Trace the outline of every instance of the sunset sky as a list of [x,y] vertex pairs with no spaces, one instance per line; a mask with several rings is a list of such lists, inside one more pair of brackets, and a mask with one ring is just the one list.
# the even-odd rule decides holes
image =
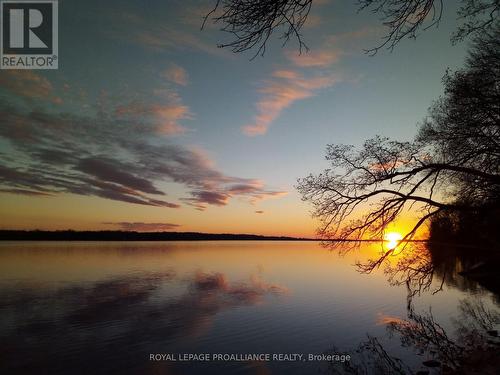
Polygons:
[[265,56],[250,60],[254,53],[235,54],[215,46],[230,37],[217,31],[218,25],[209,24],[201,31],[202,16],[211,8],[212,1],[93,1],[64,0],[59,2],[59,71],[0,71],[0,227],[4,229],[103,229],[191,231],[313,236],[316,225],[294,187],[297,179],[328,167],[323,158],[327,143],[359,144],[377,134],[404,140],[412,138],[432,101],[442,93],[441,78],[447,69],[463,66],[466,44],[451,45],[450,36],[456,27],[456,4],[447,1],[441,25],[413,40],[405,40],[391,53],[385,50],[372,57],[362,51],[378,44],[385,30],[371,12],[356,13],[356,1],[315,1],[308,22],[302,32],[310,53],[299,55],[296,43],[290,42],[284,49],[276,38],[269,44]]

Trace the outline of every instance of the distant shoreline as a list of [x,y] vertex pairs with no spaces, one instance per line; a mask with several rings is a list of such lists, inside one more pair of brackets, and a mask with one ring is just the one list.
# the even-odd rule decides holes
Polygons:
[[[191,232],[146,232],[124,231],[82,231],[64,230],[52,231],[32,230],[28,231],[22,230],[0,230],[0,241],[310,241],[321,241],[323,239],[302,237],[278,236],[271,236],[246,234],[213,233]],[[379,242],[382,240],[344,240],[344,242]],[[424,242],[427,240],[411,240],[410,242]],[[328,241],[335,242],[340,240],[332,239]]]
[[234,234],[222,233],[218,234],[195,232],[146,232],[124,231],[75,231],[71,230],[51,231],[47,231],[35,230],[31,231],[15,230],[0,230],[0,241],[228,241],[232,240],[247,241],[257,241],[261,240],[272,241],[318,241],[320,239],[283,236],[270,236],[247,234]]

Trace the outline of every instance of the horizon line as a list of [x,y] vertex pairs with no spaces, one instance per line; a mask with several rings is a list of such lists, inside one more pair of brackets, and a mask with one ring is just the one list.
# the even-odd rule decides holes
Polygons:
[[[243,233],[211,233],[191,231],[182,232],[174,231],[148,231],[106,230],[75,230],[71,229],[49,230],[42,230],[38,229],[30,230],[6,229],[0,229],[0,241],[30,241],[43,240],[66,241],[93,241],[97,240],[112,241],[192,241],[215,240],[236,240],[249,241],[253,240],[294,241],[313,241],[336,242],[387,242],[387,240],[381,239],[331,239],[302,237],[279,235],[266,235]],[[423,242],[428,241],[427,239],[412,239],[401,242]]]

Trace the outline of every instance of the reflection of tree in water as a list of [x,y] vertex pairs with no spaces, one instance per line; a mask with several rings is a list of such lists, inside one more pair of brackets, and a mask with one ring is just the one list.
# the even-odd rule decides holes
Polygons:
[[[404,374],[411,373],[411,370],[401,359],[390,356],[376,337],[368,336],[367,340],[359,344],[355,350],[357,360],[343,363],[342,365],[335,363],[330,364],[328,372],[332,374]],[[333,348],[331,352],[338,352],[337,348]]]
[[481,248],[472,246],[462,245],[455,243],[431,243],[427,246],[435,272],[448,285],[466,291],[477,292],[481,287],[490,291],[495,295],[497,299],[500,297],[500,290],[499,286],[500,282],[498,271],[498,263],[496,259],[498,255]]
[[[404,249],[385,250],[381,250],[387,254],[383,262],[378,264],[380,257],[376,259],[361,263],[357,263],[358,270],[363,273],[369,273],[384,264],[384,271],[391,285],[406,285],[410,297],[423,291],[429,290],[434,284],[437,272],[435,265],[425,244],[415,242],[413,243],[407,243],[400,245]],[[442,288],[442,283],[433,290],[436,292]]]
[[[446,286],[469,292],[479,292],[484,288],[490,291],[498,298],[500,294],[500,277],[496,268],[498,263],[492,259],[492,255],[476,247],[449,242],[408,242],[400,245],[401,249],[389,250],[382,248],[381,253],[374,259],[356,263],[359,273],[370,273],[377,268],[382,267],[391,285],[406,285],[410,299],[414,296],[423,292],[429,291],[435,294],[440,291]],[[380,262],[381,256],[385,259]]]
[[448,374],[496,374],[500,365],[498,353],[500,346],[500,340],[497,327],[500,322],[500,313],[488,309],[480,299],[462,299],[459,308],[459,316],[452,321],[456,331],[453,339],[435,319],[431,311],[420,314],[416,313],[411,304],[407,319],[401,319],[387,316],[382,319],[387,326],[389,337],[398,336],[403,347],[411,348],[415,350],[417,354],[428,359],[422,361],[421,369],[414,370],[400,359],[390,355],[376,337],[368,336],[367,340],[359,344],[355,351],[357,353],[355,361],[347,362],[342,365],[332,364],[329,370],[334,374],[428,374],[433,367],[437,373]]
[[500,275],[498,271],[498,255],[487,250],[472,246],[450,243],[429,242],[412,245],[413,249],[406,254],[395,266],[389,266],[386,270],[392,282],[404,282],[407,286],[410,294],[414,295],[423,290],[431,290],[434,294],[442,289],[443,285],[472,293],[479,293],[485,290],[492,292],[494,298],[500,303]]
[[331,365],[330,372],[336,374],[479,374],[497,374],[500,367],[498,327],[500,323],[500,313],[488,309],[481,298],[461,300],[459,307],[459,316],[451,320],[456,330],[452,336],[438,323],[430,310],[426,313],[416,313],[413,304],[414,297],[422,292],[430,291],[434,294],[440,292],[446,286],[475,294],[479,294],[486,289],[492,292],[492,296],[498,302],[500,297],[499,278],[497,270],[496,253],[462,237],[462,242],[449,240],[458,238],[456,232],[448,231],[446,236],[434,228],[433,237],[428,242],[408,242],[399,244],[402,249],[387,250],[382,247],[381,252],[388,255],[379,264],[380,256],[370,261],[356,264],[360,272],[368,273],[383,265],[389,282],[393,285],[406,285],[408,292],[407,318],[384,317],[381,322],[386,324],[389,337],[399,337],[402,346],[415,350],[417,355],[428,358],[422,362],[421,369],[415,370],[399,358],[391,355],[377,337],[368,335],[368,339],[359,344],[356,350],[355,361]]

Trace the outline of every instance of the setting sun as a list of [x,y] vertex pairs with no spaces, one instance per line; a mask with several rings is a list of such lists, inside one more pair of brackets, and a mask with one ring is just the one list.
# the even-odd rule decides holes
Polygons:
[[403,237],[400,233],[396,232],[389,232],[384,235],[384,239],[387,243],[386,244],[387,248],[392,250],[392,249],[396,248],[399,243],[403,238]]

